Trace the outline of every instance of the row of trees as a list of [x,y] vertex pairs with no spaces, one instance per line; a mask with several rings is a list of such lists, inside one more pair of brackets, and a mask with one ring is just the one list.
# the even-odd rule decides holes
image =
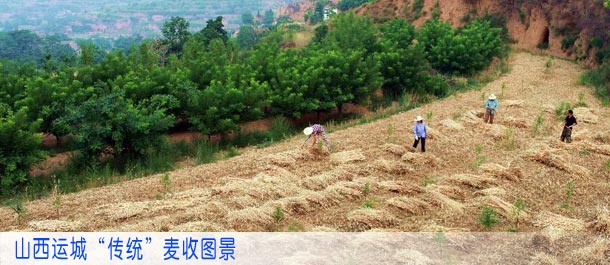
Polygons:
[[[294,34],[279,27],[266,33],[253,48],[239,48],[234,39],[229,39],[222,25],[222,18],[208,20],[206,28],[190,34],[187,21],[176,17],[169,20],[163,29],[164,39],[143,41],[126,55],[121,51],[110,52],[98,64],[92,59],[93,47],[83,49],[78,64],[54,70],[10,71],[0,68],[3,73],[0,83],[0,133],[2,153],[0,160],[1,192],[6,193],[19,184],[27,182],[27,172],[31,163],[40,157],[38,146],[40,139],[35,133],[49,133],[58,136],[73,135],[80,153],[93,164],[105,153],[122,158],[139,157],[153,149],[160,137],[178,123],[208,135],[225,134],[238,128],[240,123],[276,115],[298,118],[305,113],[329,111],[334,108],[341,110],[344,103],[367,103],[379,86],[395,98],[405,93],[428,94],[443,97],[450,89],[442,76],[446,74],[471,74],[488,65],[491,57],[500,55],[502,44],[498,31],[485,21],[475,21],[461,29],[455,30],[445,23],[437,21],[429,22],[419,31],[403,19],[397,19],[377,26],[368,18],[345,12],[329,22],[330,26],[322,25],[309,45],[300,49],[282,49]],[[18,144],[10,139],[20,139]]]

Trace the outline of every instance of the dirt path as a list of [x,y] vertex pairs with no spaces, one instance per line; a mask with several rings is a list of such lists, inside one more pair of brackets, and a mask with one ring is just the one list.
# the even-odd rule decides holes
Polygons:
[[[527,212],[521,215],[519,230],[526,231],[544,230],[553,227],[571,231],[586,231],[585,223],[607,215],[609,180],[608,169],[603,166],[610,158],[609,123],[602,117],[608,117],[610,110],[601,107],[588,88],[575,85],[581,69],[569,61],[555,60],[550,68],[544,67],[549,58],[516,52],[510,59],[512,71],[487,85],[480,91],[470,91],[385,119],[335,132],[329,135],[336,148],[331,155],[297,149],[303,138],[296,137],[264,149],[248,148],[239,156],[216,163],[170,171],[171,186],[165,191],[158,175],[61,196],[59,211],[54,207],[52,198],[27,202],[28,216],[21,226],[17,226],[15,216],[6,208],[0,209],[0,230],[57,231],[284,231],[358,231],[369,230],[408,231],[479,231],[483,229],[476,219],[481,207],[487,205],[499,211],[503,221],[492,230],[505,231],[514,225],[511,206],[517,198],[523,198]],[[589,119],[590,123],[581,122],[576,130],[574,143],[566,145],[557,140],[561,129],[561,122],[552,111],[562,101],[577,102],[581,92],[589,108],[577,110],[576,117]],[[431,117],[428,122],[432,135],[428,142],[428,152],[424,155],[407,149],[412,140],[410,129],[414,117],[419,114]],[[498,95],[500,104],[496,125],[485,125],[478,116],[489,92]],[[272,214],[278,206],[286,213],[284,219],[277,225]],[[565,208],[568,183],[573,179],[574,193]],[[538,114],[544,119],[537,134],[532,132]]]

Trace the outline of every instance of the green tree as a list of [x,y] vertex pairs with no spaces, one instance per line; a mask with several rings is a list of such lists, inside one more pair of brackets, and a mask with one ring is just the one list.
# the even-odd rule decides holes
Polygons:
[[237,36],[237,43],[240,48],[245,49],[249,49],[253,47],[256,43],[259,37],[259,36],[256,30],[253,26],[249,25],[242,25],[239,30],[239,32]]
[[314,36],[312,41],[315,43],[320,43],[325,38],[328,33],[329,29],[327,25],[324,23],[325,24],[321,24],[315,28],[314,32]]
[[267,27],[269,27],[273,25],[274,19],[274,14],[272,10],[270,9],[266,11],[265,12],[262,20],[262,24],[263,24]]
[[324,40],[323,45],[329,49],[349,51],[354,50],[363,50],[367,56],[377,49],[377,36],[378,32],[377,28],[369,18],[355,15],[351,10],[350,12],[342,13],[337,16],[330,22],[332,30],[330,30]]
[[247,11],[243,13],[241,17],[243,26],[244,25],[254,25],[254,18],[253,14],[249,11]]
[[257,119],[262,116],[262,109],[267,103],[268,85],[257,81],[254,77],[252,71],[246,66],[236,64],[225,67],[227,79],[223,80],[213,80],[208,87],[202,90],[196,90],[189,96],[188,109],[188,119],[195,127],[199,131],[204,134],[209,135],[219,133],[224,134],[231,130],[238,130],[240,122]]
[[165,21],[161,30],[164,40],[170,47],[169,51],[172,53],[180,53],[184,44],[187,40],[190,34],[188,30],[190,22],[181,17],[171,17],[170,21]]
[[11,194],[18,185],[28,182],[28,173],[32,164],[40,160],[44,156],[39,147],[41,139],[40,135],[34,133],[37,124],[28,122],[26,109],[22,109],[16,113],[12,112],[6,104],[0,104],[0,194],[5,195]]
[[112,155],[116,158],[123,157],[136,157],[144,155],[146,151],[159,142],[161,137],[174,122],[174,117],[166,114],[166,109],[161,100],[153,99],[136,104],[126,98],[122,92],[118,91],[110,93],[98,89],[97,93],[88,100],[79,105],[69,107],[67,114],[56,122],[67,129],[75,137],[79,151],[90,161],[95,163],[103,153]]
[[201,39],[206,47],[213,39],[221,39],[225,44],[228,40],[228,34],[224,27],[222,22],[223,18],[222,16],[218,16],[213,20],[211,19],[206,22],[206,27],[201,30],[201,31],[197,33],[197,37]]

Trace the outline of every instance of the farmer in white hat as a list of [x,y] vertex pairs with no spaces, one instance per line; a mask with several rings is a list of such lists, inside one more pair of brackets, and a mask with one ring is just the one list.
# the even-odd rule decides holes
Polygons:
[[422,116],[417,116],[415,120],[413,131],[415,139],[413,146],[414,149],[416,149],[419,142],[421,141],[421,151],[425,153],[425,143],[427,132],[426,124],[423,120]]
[[315,124],[309,127],[308,127],[303,130],[303,133],[308,136],[303,145],[313,136],[314,139],[312,143],[311,147],[314,147],[318,140],[318,137],[321,136],[323,141],[325,145],[329,151],[331,150],[329,142],[323,128],[324,127],[319,124]]
[[494,117],[496,113],[498,106],[498,102],[495,95],[491,94],[486,102],[486,110],[484,119],[486,123],[494,124],[493,123]]

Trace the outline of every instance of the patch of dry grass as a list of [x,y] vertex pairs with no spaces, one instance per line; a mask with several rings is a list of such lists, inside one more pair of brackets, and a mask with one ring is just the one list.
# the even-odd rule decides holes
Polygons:
[[366,160],[366,158],[363,154],[361,149],[354,149],[356,150],[352,150],[344,151],[336,153],[332,153],[330,156],[331,162],[335,164],[343,164]]
[[367,230],[373,228],[383,228],[395,225],[399,223],[399,219],[398,219],[390,213],[384,210],[372,209],[359,209],[351,212],[347,214],[347,218],[353,225],[362,229]]

